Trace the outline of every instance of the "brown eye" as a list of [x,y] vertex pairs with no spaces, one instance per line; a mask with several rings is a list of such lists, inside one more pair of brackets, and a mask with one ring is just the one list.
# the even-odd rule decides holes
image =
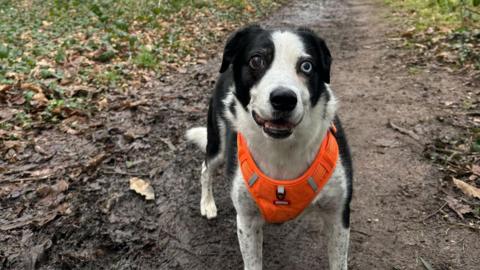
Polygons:
[[256,55],[251,58],[250,57],[249,64],[250,68],[252,68],[254,70],[258,70],[263,69],[265,65],[265,61],[264,60],[261,56],[257,55]]

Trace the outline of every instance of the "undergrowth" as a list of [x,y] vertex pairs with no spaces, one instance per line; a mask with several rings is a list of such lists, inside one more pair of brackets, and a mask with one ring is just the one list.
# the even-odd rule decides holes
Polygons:
[[87,112],[99,107],[96,102],[102,102],[101,107],[107,107],[108,91],[122,92],[140,89],[147,82],[171,73],[183,73],[188,66],[204,63],[217,52],[216,48],[223,45],[226,36],[237,27],[255,20],[279,6],[279,1],[269,0],[80,0],[21,0],[17,1],[0,0],[0,116],[0,133],[19,127],[23,129],[38,126],[43,122],[53,122],[69,117],[72,113]]
[[420,56],[419,62],[436,62],[458,70],[480,70],[480,0],[385,0],[393,9],[399,19],[406,23],[402,37],[405,38],[405,46],[417,49]]

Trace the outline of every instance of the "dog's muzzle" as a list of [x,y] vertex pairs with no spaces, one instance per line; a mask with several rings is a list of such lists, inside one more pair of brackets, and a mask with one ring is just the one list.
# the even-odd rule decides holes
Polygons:
[[264,132],[271,137],[277,139],[281,139],[289,137],[293,132],[294,129],[297,124],[293,123],[289,121],[285,118],[277,118],[268,120],[260,117],[255,111],[252,111],[252,116],[257,125],[261,126]]

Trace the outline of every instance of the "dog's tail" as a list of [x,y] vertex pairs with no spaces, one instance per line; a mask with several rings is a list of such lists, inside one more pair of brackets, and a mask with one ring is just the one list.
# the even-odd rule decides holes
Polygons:
[[195,128],[188,129],[186,133],[186,137],[188,141],[190,141],[194,143],[204,152],[206,152],[207,140],[207,128],[205,127],[193,127]]

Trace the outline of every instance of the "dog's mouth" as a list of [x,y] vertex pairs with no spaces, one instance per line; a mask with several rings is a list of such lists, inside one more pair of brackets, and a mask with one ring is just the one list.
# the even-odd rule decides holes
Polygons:
[[293,132],[294,129],[297,124],[292,123],[284,118],[273,119],[269,120],[261,118],[255,111],[252,111],[252,116],[257,125],[259,125],[267,135],[273,138],[277,139],[281,139],[289,137]]

